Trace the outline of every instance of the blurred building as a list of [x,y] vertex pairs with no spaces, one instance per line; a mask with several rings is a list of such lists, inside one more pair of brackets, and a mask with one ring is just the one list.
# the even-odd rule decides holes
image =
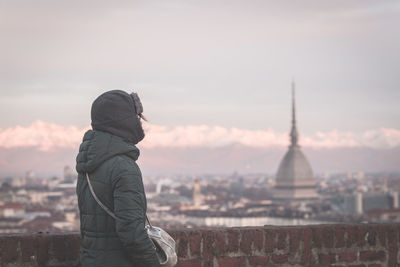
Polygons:
[[0,217],[12,217],[18,214],[23,214],[25,211],[25,209],[22,204],[18,203],[5,203],[7,204],[0,205]]
[[69,166],[65,166],[64,169],[63,175],[64,181],[62,182],[67,183],[72,183],[76,181],[76,174],[74,170]]
[[343,208],[343,212],[346,214],[351,215],[356,214],[354,215],[359,215],[363,213],[363,196],[361,192],[357,192],[357,193],[352,195],[348,195],[344,197]]
[[[394,203],[393,199],[393,195],[387,192],[369,192],[363,194],[363,208],[364,212],[365,212],[377,209],[391,209],[398,205],[398,203]],[[398,197],[397,200],[395,201],[398,201]]]
[[193,193],[193,202],[194,206],[198,206],[202,204],[201,187],[198,179],[197,178],[194,180]]
[[311,199],[317,197],[315,179],[310,164],[301,150],[298,144],[298,134],[296,126],[295,105],[295,96],[294,94],[295,86],[293,81],[292,86],[292,125],[290,135],[291,145],[290,143],[289,149],[280,163],[276,177],[276,182],[274,192],[274,199],[285,199],[289,200],[296,199]]
[[386,211],[388,210],[397,209],[399,205],[398,200],[399,202],[398,192],[386,192],[381,191],[377,192],[366,192],[368,193],[357,192],[354,194],[348,195],[344,197],[343,208],[343,212],[350,215],[353,214],[361,214],[373,212],[382,210]]

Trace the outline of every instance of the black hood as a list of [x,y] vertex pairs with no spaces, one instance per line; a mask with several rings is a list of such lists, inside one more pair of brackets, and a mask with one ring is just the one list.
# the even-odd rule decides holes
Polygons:
[[136,112],[133,98],[127,93],[121,90],[114,90],[103,93],[92,103],[91,114],[92,126],[93,130],[104,131],[120,137],[127,142],[132,144],[136,144],[144,138],[144,132],[139,118]]

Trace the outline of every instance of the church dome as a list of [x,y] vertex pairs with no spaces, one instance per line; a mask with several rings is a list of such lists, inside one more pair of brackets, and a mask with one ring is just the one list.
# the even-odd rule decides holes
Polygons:
[[299,146],[291,146],[280,163],[276,177],[276,186],[287,186],[289,185],[294,186],[311,185],[315,184],[313,172],[309,163],[305,156],[301,151]]

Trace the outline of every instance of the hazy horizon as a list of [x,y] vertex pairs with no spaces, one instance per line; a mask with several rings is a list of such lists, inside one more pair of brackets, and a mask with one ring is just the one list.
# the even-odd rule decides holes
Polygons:
[[[249,173],[275,173],[281,160],[286,152],[289,141],[288,133],[281,133],[271,129],[262,131],[214,126],[200,125],[169,127],[150,124],[145,124],[146,138],[138,144],[141,154],[138,161],[145,176],[152,175],[222,173],[228,174],[237,171],[242,174]],[[299,144],[316,173],[327,172],[365,171],[376,172],[400,172],[400,131],[393,129],[381,129],[376,131],[370,131],[357,135],[352,133],[339,131],[323,132],[310,136],[300,134]],[[75,166],[75,158],[83,135],[90,127],[79,128],[75,126],[66,126],[38,121],[26,127],[17,126],[0,131],[0,175],[23,175],[27,170],[32,170],[39,174],[50,174],[61,173],[65,165]]]

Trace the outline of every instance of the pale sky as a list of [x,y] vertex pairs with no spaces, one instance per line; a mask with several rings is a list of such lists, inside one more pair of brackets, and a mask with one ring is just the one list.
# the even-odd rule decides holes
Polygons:
[[28,125],[37,120],[80,127],[90,125],[90,103],[102,92],[112,89],[134,90],[138,92],[143,101],[145,113],[153,124],[167,126],[190,125],[205,125],[259,130],[272,129],[286,133],[290,126],[290,85],[293,76],[296,82],[299,130],[306,134],[334,130],[360,132],[382,128],[400,129],[400,1],[337,0],[313,1],[193,1],[60,1],[0,0],[0,128],[4,129],[18,125]]

